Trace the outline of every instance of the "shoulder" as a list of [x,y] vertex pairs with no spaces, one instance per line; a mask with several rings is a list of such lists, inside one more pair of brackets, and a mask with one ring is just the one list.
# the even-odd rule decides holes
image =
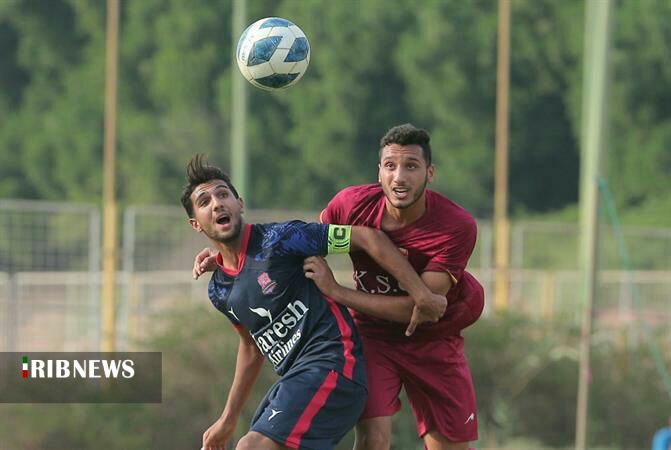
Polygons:
[[305,226],[305,222],[298,220],[290,220],[292,221],[279,222],[253,225],[253,231],[262,242],[262,247],[266,248],[271,246],[283,238],[293,234],[298,230]]
[[377,184],[367,184],[363,185],[349,186],[339,191],[333,198],[333,200],[338,200],[342,202],[346,202],[351,204],[355,204],[366,200],[379,198],[383,193],[381,187]]
[[446,196],[431,190],[427,190],[427,195],[430,206],[432,221],[444,224],[450,228],[477,229],[477,222],[471,213],[463,207]]
[[349,212],[361,210],[373,205],[377,204],[379,200],[384,194],[381,188],[378,184],[369,184],[365,185],[358,185],[345,188],[338,192],[328,204],[327,210],[339,210],[342,212]]
[[315,252],[322,247],[322,241],[325,241],[328,229],[328,225],[317,223],[308,223],[298,220],[292,220],[285,222],[266,224],[262,226],[263,231],[260,237],[262,254],[266,257],[272,256],[279,256],[292,255]]
[[361,185],[350,186],[339,191],[331,200],[326,207],[320,214],[320,222],[342,224],[350,223],[353,219],[374,209],[375,205],[379,203],[380,198],[384,195],[381,188],[378,184]]

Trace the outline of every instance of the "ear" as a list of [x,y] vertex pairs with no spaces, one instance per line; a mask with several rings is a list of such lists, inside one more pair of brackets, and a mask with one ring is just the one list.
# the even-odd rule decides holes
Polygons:
[[434,176],[435,170],[435,166],[432,164],[428,167],[427,172],[427,180],[430,184],[432,181]]
[[240,208],[240,212],[243,213],[244,213],[244,201],[242,197],[240,197],[239,196],[238,201]]
[[195,218],[190,218],[188,221],[191,226],[194,230],[198,232],[202,232],[202,229],[200,225]]
[[380,177],[381,166],[379,162],[377,166],[378,168],[378,177],[377,182],[380,183],[381,183],[381,175]]

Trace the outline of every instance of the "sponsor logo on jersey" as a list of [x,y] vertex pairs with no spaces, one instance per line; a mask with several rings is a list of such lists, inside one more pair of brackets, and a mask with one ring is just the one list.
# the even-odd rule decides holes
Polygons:
[[262,308],[250,308],[252,307],[248,308],[254,313],[260,317],[269,319],[269,323],[272,323],[272,316],[270,311],[266,309]]
[[254,340],[261,351],[276,368],[287,357],[301,337],[301,331],[299,326],[309,309],[303,302],[297,300],[288,304],[286,308],[273,319],[268,311],[261,308],[250,309],[257,314],[268,318],[270,323],[253,335]]

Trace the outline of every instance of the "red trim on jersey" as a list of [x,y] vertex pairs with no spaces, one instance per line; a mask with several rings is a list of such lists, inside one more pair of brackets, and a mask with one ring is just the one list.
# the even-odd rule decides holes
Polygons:
[[344,349],[343,354],[344,352],[345,363],[343,369],[343,375],[352,381],[353,375],[353,371],[355,362],[355,358],[352,352],[354,345],[352,338],[352,330],[342,314],[335,301],[327,297],[325,297],[329,305],[331,311],[334,315],[341,334],[341,338]]
[[235,276],[239,274],[244,266],[248,244],[251,233],[251,225],[246,223],[244,228],[241,248],[240,253],[238,260],[238,266],[236,270],[225,268],[223,262],[223,258],[220,252],[216,255],[216,262],[219,267],[228,275]]
[[301,441],[304,434],[309,429],[313,419],[326,402],[331,392],[335,389],[338,377],[338,373],[332,370],[317,391],[310,402],[301,415],[285,442],[285,445],[296,449],[300,447]]

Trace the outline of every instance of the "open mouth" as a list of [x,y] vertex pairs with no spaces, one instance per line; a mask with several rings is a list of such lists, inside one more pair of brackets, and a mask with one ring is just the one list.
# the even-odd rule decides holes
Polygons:
[[396,188],[392,188],[392,190],[395,195],[396,196],[400,198],[405,198],[409,193],[410,189],[406,187],[394,187]]
[[229,215],[227,214],[222,214],[216,218],[216,223],[220,225],[226,225],[230,224],[231,219]]

